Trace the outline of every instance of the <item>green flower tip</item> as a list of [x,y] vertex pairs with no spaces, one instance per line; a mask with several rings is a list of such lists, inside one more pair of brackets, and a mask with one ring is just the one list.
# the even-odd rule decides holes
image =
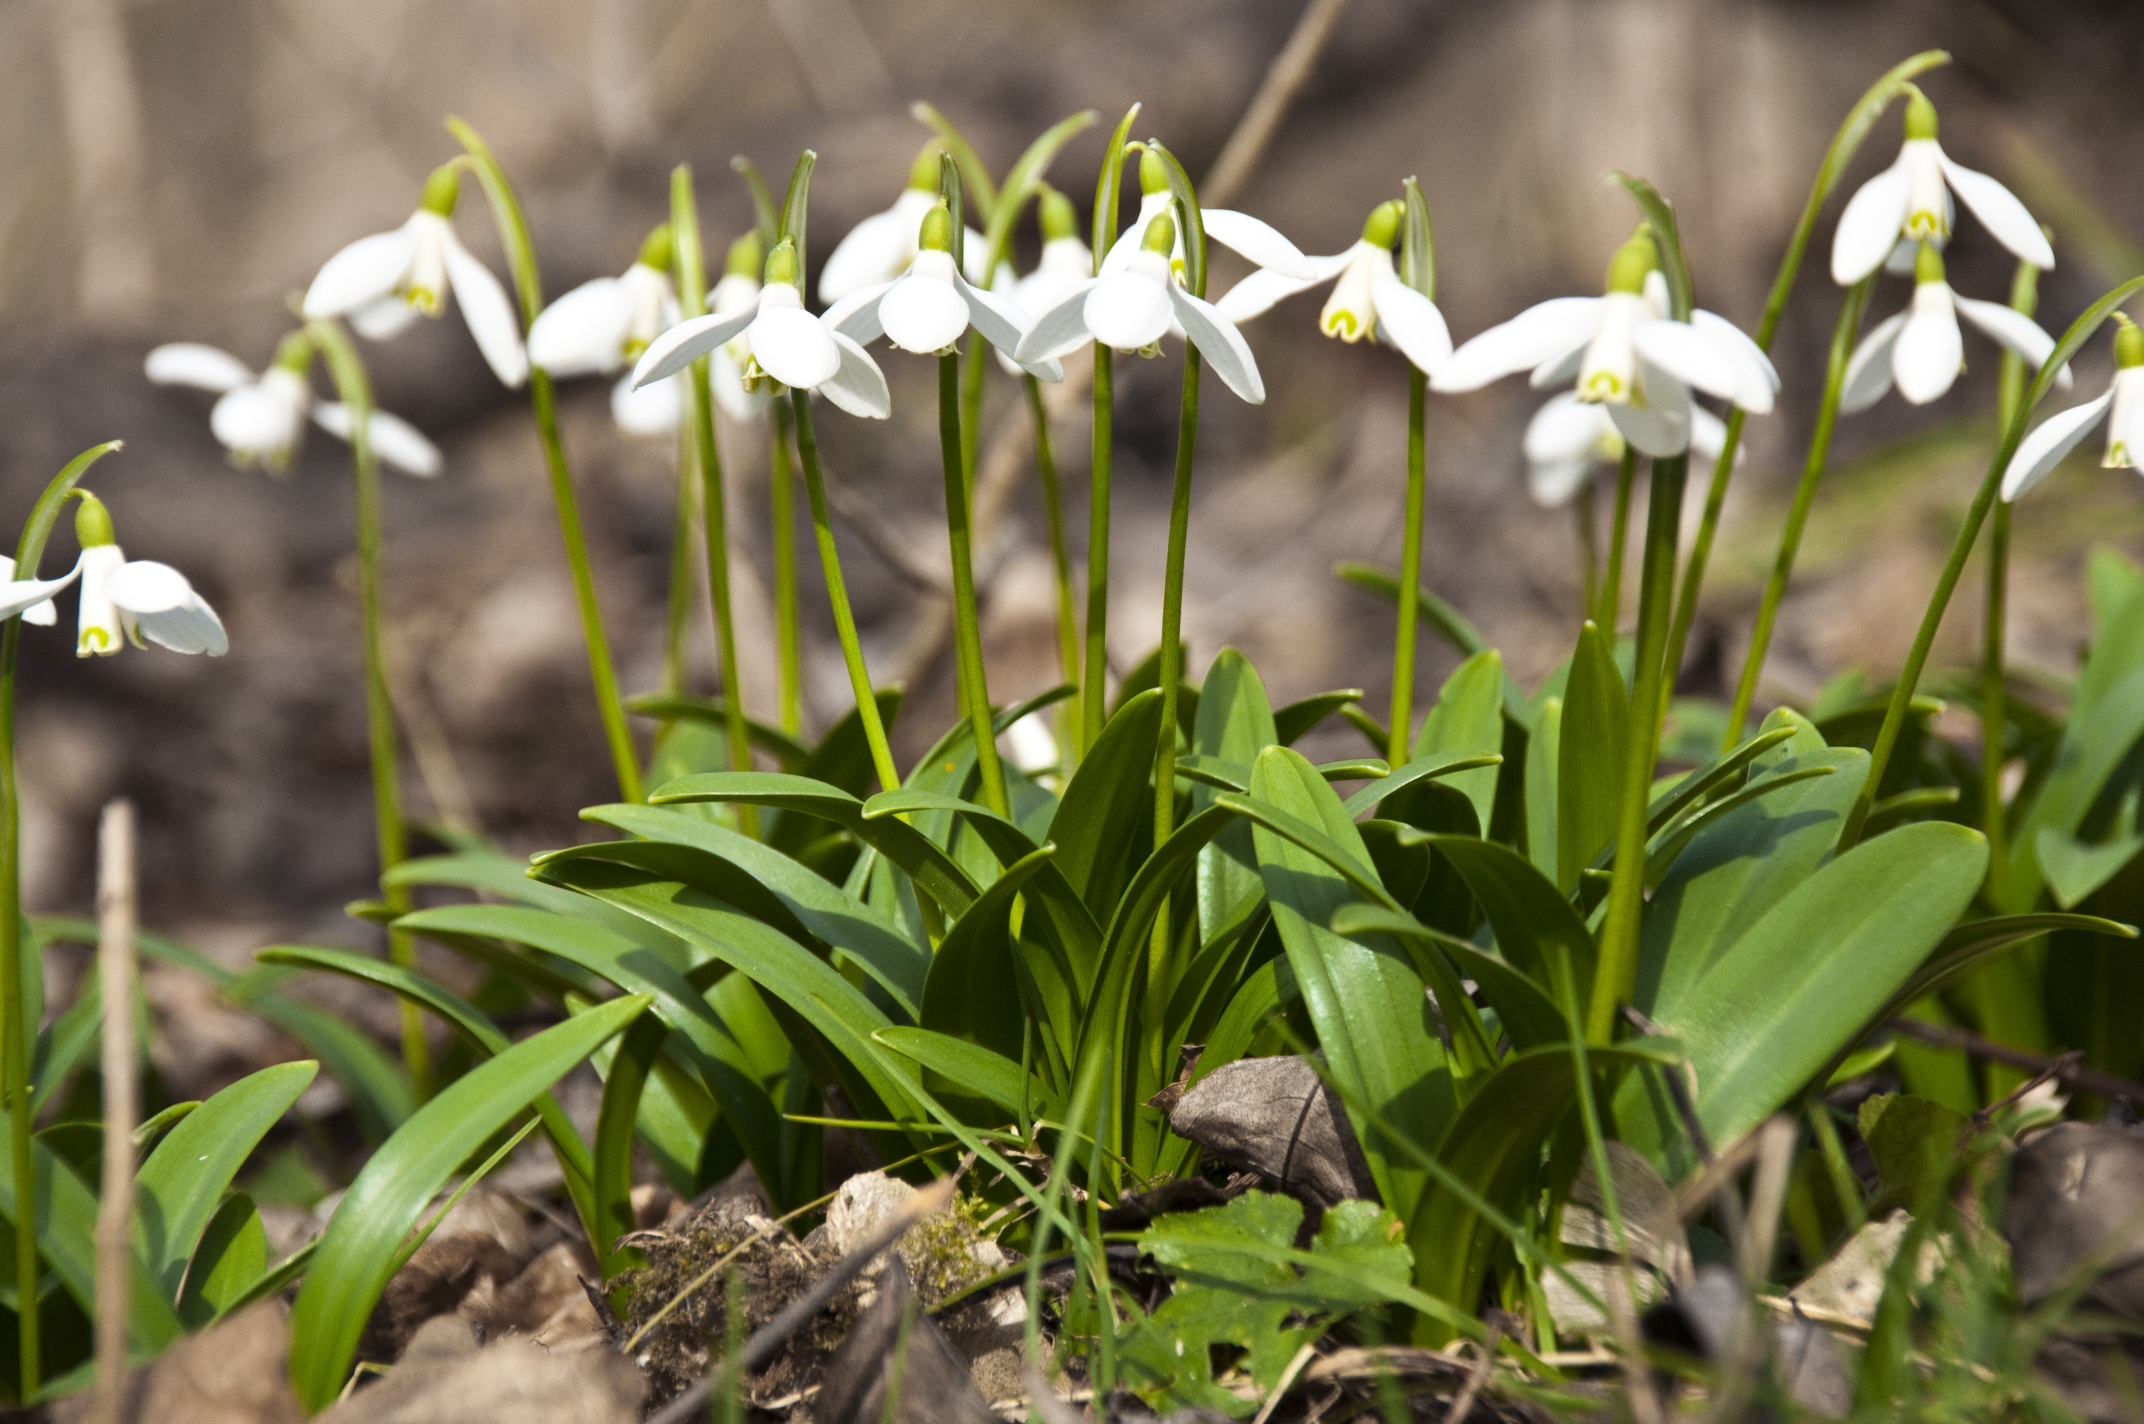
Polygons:
[[79,504],[76,514],[75,525],[78,544],[84,549],[117,543],[112,520],[106,507],[97,497],[85,490],[78,490]]
[[779,283],[795,286],[800,285],[799,263],[793,239],[783,238],[767,255],[763,273],[763,285],[773,285]]
[[725,266],[725,275],[738,275],[757,278],[765,261],[765,246],[760,233],[754,228],[736,239],[730,246]]
[[1172,255],[1176,240],[1176,226],[1173,218],[1167,211],[1156,215],[1149,223],[1142,238],[1142,249],[1167,257]]
[[941,200],[926,212],[921,222],[918,243],[919,250],[951,253],[952,248],[953,227],[948,204]]
[[1142,194],[1153,194],[1167,191],[1169,187],[1167,167],[1159,153],[1149,146],[1143,146],[1141,152],[1139,172]]
[[1938,132],[1938,116],[1934,105],[1916,85],[1907,84],[1908,101],[1905,114],[1905,135],[1908,140],[1936,139]]
[[1941,254],[1934,244],[1923,241],[1918,246],[1915,259],[1915,279],[1917,284],[1946,282],[1946,268]]
[[304,330],[289,332],[280,343],[273,363],[275,367],[289,370],[304,376],[310,366],[314,350],[312,340]]
[[1381,249],[1391,249],[1397,241],[1404,221],[1405,206],[1398,200],[1389,200],[1375,207],[1367,219],[1362,232],[1362,240]]
[[2115,358],[2118,368],[2127,369],[2144,366],[2144,332],[2123,313],[2117,312],[2113,315],[2117,326],[2114,342]]
[[640,265],[667,272],[673,263],[674,247],[672,230],[668,222],[654,227],[644,241],[637,260]]
[[1046,241],[1078,236],[1079,226],[1077,213],[1070,199],[1054,188],[1044,186],[1041,192],[1039,207],[1039,218],[1042,232]]
[[1657,247],[1650,226],[1641,224],[1637,230],[1617,251],[1609,265],[1606,290],[1611,293],[1643,293],[1646,276],[1658,267]]
[[912,164],[907,185],[910,189],[936,191],[939,185],[942,146],[939,140],[934,138],[925,144]]
[[450,161],[434,170],[425,183],[420,204],[421,209],[445,217],[452,217],[458,197],[460,173],[458,161]]

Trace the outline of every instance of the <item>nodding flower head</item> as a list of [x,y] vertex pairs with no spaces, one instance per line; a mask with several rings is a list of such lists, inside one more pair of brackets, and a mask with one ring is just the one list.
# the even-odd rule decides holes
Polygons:
[[[863,289],[893,281],[907,271],[916,257],[920,220],[937,200],[943,143],[934,138],[924,145],[911,165],[906,186],[890,207],[866,218],[845,234],[828,256],[818,278],[818,300],[830,306]],[[966,231],[964,249],[967,279],[980,285],[987,283],[988,274],[981,269],[987,258],[983,236],[971,228]]]
[[2099,398],[2050,416],[2023,439],[2005,472],[2000,493],[2003,501],[2013,501],[2037,485],[2104,419],[2107,426],[2105,450],[2100,464],[2107,468],[2137,468],[2139,454],[2144,454],[2144,333],[2124,314],[2117,312],[2113,348],[2116,370],[2107,390]]
[[[1932,241],[1918,243],[1913,262],[1915,289],[1908,308],[1875,326],[1856,348],[1847,365],[1839,409],[1850,414],[1872,405],[1894,386],[1911,404],[1926,404],[1950,391],[1964,363],[1961,317],[2036,369],[2050,357],[2056,341],[2030,318],[2005,304],[1972,299],[1956,294],[1948,283],[1943,256]],[[2065,388],[2072,379],[2066,366],[2056,378]]]

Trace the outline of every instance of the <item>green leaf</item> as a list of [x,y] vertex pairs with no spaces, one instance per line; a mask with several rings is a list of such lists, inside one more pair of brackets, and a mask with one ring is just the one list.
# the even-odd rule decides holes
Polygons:
[[1557,752],[1551,750],[1560,748],[1563,702],[1561,695],[1544,695],[1530,730],[1523,774],[1528,859],[1546,876],[1557,876],[1559,867],[1561,832],[1557,821],[1561,794]]
[[1482,768],[1496,768],[1504,761],[1501,753],[1429,751],[1356,791],[1343,804],[1351,819],[1377,807],[1385,800],[1405,788],[1427,779],[1454,779],[1460,773]]
[[1950,930],[1929,957],[1871,1020],[1877,1025],[1890,1020],[1913,1003],[1944,991],[1959,979],[2013,947],[2053,932],[2070,931],[2131,940],[2138,938],[2137,927],[2097,917],[2063,913],[2037,913],[1966,921]]
[[[1346,1096],[1389,1124],[1389,1129],[1427,1143],[1439,1137],[1455,1106],[1450,1074],[1430,1015],[1422,981],[1403,952],[1382,937],[1348,940],[1328,929],[1335,911],[1354,900],[1359,890],[1327,860],[1305,849],[1297,840],[1261,824],[1253,831],[1260,867],[1280,935],[1327,1063]],[[1367,850],[1339,800],[1309,762],[1290,749],[1275,747],[1260,753],[1254,772],[1252,803],[1263,802],[1333,840],[1345,857],[1367,867]],[[1353,1125],[1384,1201],[1406,1201],[1418,1193],[1421,1176],[1387,1139],[1387,1128],[1359,1118]]]
[[794,243],[799,273],[807,272],[808,201],[810,184],[816,164],[816,152],[807,148],[798,156],[785,192],[777,239],[787,238]]
[[1336,911],[1331,927],[1335,933],[1352,938],[1389,933],[1406,947],[1417,973],[1432,992],[1444,1017],[1445,1035],[1451,1051],[1458,1095],[1462,1103],[1471,1090],[1472,1080],[1494,1068],[1498,1057],[1480,1015],[1446,951],[1460,946],[1481,958],[1489,958],[1464,941],[1421,924],[1413,916],[1355,903]]
[[[1426,716],[1415,743],[1417,759],[1437,752],[1500,757],[1503,733],[1502,700],[1503,667],[1501,655],[1491,648],[1467,658],[1444,682],[1437,703]],[[1473,802],[1480,825],[1489,826],[1495,801],[1498,771],[1486,764],[1478,769],[1452,775],[1450,782]]]
[[248,1195],[238,1191],[225,1200],[203,1230],[185,1272],[185,1286],[177,1307],[180,1318],[188,1330],[197,1330],[211,1322],[268,1269],[268,1251],[265,1230],[256,1205]]
[[[1218,653],[1205,676],[1191,740],[1192,754],[1177,761],[1180,773],[1208,758],[1226,761],[1243,772],[1233,789],[1247,789],[1250,764],[1265,746],[1295,740],[1282,735],[1262,680],[1249,658],[1231,646]],[[1210,931],[1224,923],[1238,905],[1263,891],[1248,825],[1229,826],[1200,853],[1197,875],[1197,902],[1200,924]],[[1330,704],[1303,723],[1304,730],[1324,714],[1361,696],[1357,693],[1324,694],[1310,702]],[[1195,813],[1215,804],[1211,785],[1193,787],[1189,804]]]
[[[983,1097],[1007,1112],[1057,1116],[1062,1106],[1035,1076],[1024,1073],[1019,1062],[972,1041],[928,1029],[894,1026],[878,1030],[874,1036],[879,1042],[955,1084],[961,1092]],[[1023,1101],[1022,1078],[1027,1082]]]
[[1107,252],[1116,239],[1125,150],[1131,127],[1142,106],[1135,101],[1126,111],[1103,150],[1094,205],[1091,249],[1097,274]]
[[1020,1054],[1024,1014],[1010,921],[1016,900],[1028,879],[1046,866],[1056,851],[1046,846],[1010,866],[947,932],[931,962],[922,997],[921,1027],[979,1045],[1004,1058]]
[[1614,658],[1611,641],[1591,620],[1584,624],[1568,674],[1556,751],[1557,820],[1558,842],[1556,885],[1566,896],[1577,888],[1580,873],[1615,839],[1621,804],[1629,708],[1628,692]]
[[1055,156],[1070,139],[1093,124],[1099,116],[1095,110],[1084,110],[1059,121],[1032,142],[1009,171],[994,203],[987,206],[985,239],[990,260],[987,270],[994,270],[1007,254],[1013,225]]
[[912,116],[938,130],[946,151],[955,161],[977,217],[987,222],[997,202],[997,189],[976,150],[956,125],[931,104],[919,101],[911,106]]
[[[75,1002],[55,1019],[49,1028],[37,1035],[33,1075],[32,1110],[33,1118],[43,1110],[51,1097],[101,1041],[102,1005],[100,973],[86,972]],[[24,960],[41,959],[41,946],[35,949],[25,946]]]
[[1384,933],[1440,951],[1465,978],[1474,980],[1495,1011],[1515,1050],[1567,1043],[1568,1026],[1563,1014],[1543,988],[1506,961],[1459,938],[1420,923],[1413,917],[1366,905],[1350,905],[1337,912],[1331,925],[1335,932],[1352,937],[1364,933]]
[[928,838],[899,819],[869,820],[863,814],[863,801],[827,783],[778,773],[726,772],[683,777],[660,788],[649,797],[650,805],[745,802],[818,817],[841,827],[906,871],[952,918],[963,912],[979,892],[965,872]]
[[339,1082],[350,1100],[353,1113],[368,1142],[384,1142],[415,1110],[415,1099],[399,1068],[365,1032],[324,1009],[273,992],[272,987],[287,971],[269,969],[234,978],[224,990],[225,999],[276,1024],[303,1045]]
[[[1349,688],[1320,693],[1287,705],[1271,712],[1275,735],[1270,740],[1281,745],[1292,745],[1330,716],[1360,701],[1365,694],[1363,689]],[[1202,699],[1211,694],[1214,674],[1210,671],[1202,690]]]
[[1899,1208],[1910,1210],[1919,1205],[1929,1187],[1947,1182],[1956,1168],[1972,1119],[1937,1103],[1903,1094],[1878,1094],[1865,1099],[1859,1107],[1857,1126],[1877,1167],[1878,1187],[1866,1206],[1872,1220],[1881,1220]]
[[[625,700],[625,709],[637,715],[663,721],[690,721],[717,728],[727,728],[728,709],[726,700],[720,697],[702,698],[661,693],[635,695]],[[812,750],[781,729],[747,717],[746,726],[750,744],[773,756],[784,771],[799,771],[803,762],[812,755]]]
[[631,995],[576,1016],[508,1049],[444,1088],[368,1161],[342,1198],[316,1253],[292,1312],[291,1378],[303,1406],[311,1413],[327,1408],[340,1393],[364,1325],[390,1276],[403,1240],[418,1223],[425,1207],[468,1156],[529,1106],[532,1100],[640,1016],[653,1002],[648,995]]
[[1612,175],[1635,199],[1650,225],[1659,256],[1659,267],[1667,282],[1671,318],[1684,323],[1690,320],[1694,299],[1690,271],[1680,242],[1679,229],[1672,205],[1645,179],[1615,171]]
[[1131,848],[1151,822],[1153,802],[1149,772],[1160,726],[1162,698],[1158,688],[1133,697],[1112,716],[1068,783],[1051,827],[1051,839],[1059,849],[1056,864],[1099,922],[1107,923],[1132,875]]
[[175,1299],[198,1242],[230,1184],[263,1137],[284,1116],[317,1075],[318,1063],[298,1060],[265,1068],[223,1089],[178,1123],[141,1165],[136,1180],[136,1217],[142,1261],[164,1299]]
[[1531,863],[1501,844],[1464,836],[1434,835],[1427,840],[1464,880],[1489,921],[1501,956],[1549,992],[1553,1003],[1559,996],[1556,965],[1567,961],[1574,980],[1572,988],[1581,1004],[1589,1001],[1597,957],[1594,939],[1567,899]]
[[[1851,1044],[1937,945],[1974,897],[1986,868],[1986,844],[1978,834],[1951,823],[1912,824],[1864,843],[1805,879],[1672,995],[1661,994],[1650,1014],[1685,1045],[1697,1081],[1696,1111],[1713,1143],[1730,1143],[1758,1125]],[[1647,1083],[1633,1077],[1616,1098],[1615,1116],[1626,1142],[1659,1158],[1680,1135],[1679,1123]],[[1810,786],[1852,779],[1844,774]]]
[[1731,814],[1742,806],[1806,780],[1833,775],[1837,767],[1819,764],[1796,767],[1757,777],[1738,790],[1709,803],[1659,835],[1649,847],[1645,874],[1648,890],[1655,888],[1682,852],[1707,826]]
[[[646,1262],[642,1252],[619,1253],[615,1248],[617,1238],[636,1229],[637,1223],[631,1202],[636,1126],[652,1066],[661,1056],[669,1028],[651,1014],[632,1025],[609,1053],[609,1063],[602,1066],[603,1090],[596,1126],[591,1187],[596,1208],[588,1223],[590,1246],[599,1264],[600,1279],[607,1282],[621,1269]],[[697,1166],[697,1138],[690,1155]]]

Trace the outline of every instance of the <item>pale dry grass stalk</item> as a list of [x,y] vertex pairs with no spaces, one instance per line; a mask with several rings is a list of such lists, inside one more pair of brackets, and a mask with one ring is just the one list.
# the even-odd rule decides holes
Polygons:
[[126,1337],[131,1246],[129,1228],[134,1192],[133,1134],[139,1114],[133,1011],[137,915],[135,821],[132,803],[122,798],[107,803],[100,820],[97,907],[99,931],[98,960],[103,1011],[101,1068],[103,1085],[104,1131],[101,1196],[95,1230],[95,1394],[89,1417],[91,1424],[117,1424],[123,1407],[127,1380]]

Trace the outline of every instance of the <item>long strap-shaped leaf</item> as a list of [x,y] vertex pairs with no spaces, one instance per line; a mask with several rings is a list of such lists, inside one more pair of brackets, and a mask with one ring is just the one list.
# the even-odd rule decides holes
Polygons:
[[311,1413],[325,1409],[339,1394],[365,1323],[388,1280],[400,1246],[432,1198],[470,1154],[603,1043],[624,1030],[652,1004],[651,996],[633,995],[599,1006],[516,1045],[450,1084],[420,1110],[368,1162],[345,1193],[314,1256],[292,1314],[291,1377],[302,1405]]

